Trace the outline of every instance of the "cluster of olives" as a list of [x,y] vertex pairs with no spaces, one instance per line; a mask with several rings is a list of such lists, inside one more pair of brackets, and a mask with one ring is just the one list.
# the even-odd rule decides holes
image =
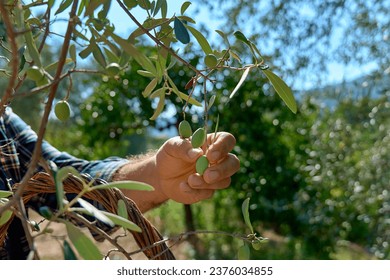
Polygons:
[[[190,125],[188,121],[184,120],[180,122],[179,127],[179,135],[183,138],[191,138],[191,143],[193,148],[198,148],[202,146],[205,142],[206,141],[207,133],[205,129],[203,127],[199,128],[193,133]],[[196,171],[198,174],[202,175],[209,165],[209,161],[205,155],[203,155],[197,159],[196,164]]]

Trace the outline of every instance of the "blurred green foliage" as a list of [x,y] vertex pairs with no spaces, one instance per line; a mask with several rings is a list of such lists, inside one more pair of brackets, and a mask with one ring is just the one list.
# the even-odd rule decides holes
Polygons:
[[[388,92],[381,92],[378,97],[343,97],[339,95],[336,103],[329,96],[313,94],[300,96],[299,112],[294,116],[276,95],[265,79],[258,79],[259,75],[250,75],[236,96],[228,102],[229,88],[233,88],[240,77],[239,73],[226,73],[223,80],[209,92],[218,96],[210,112],[210,131],[215,126],[216,115],[220,115],[219,130],[229,131],[237,137],[237,145],[233,152],[241,159],[241,169],[233,178],[231,188],[216,193],[212,200],[192,206],[196,229],[217,230],[233,233],[247,233],[240,211],[242,201],[247,197],[251,197],[250,214],[255,229],[260,235],[264,233],[272,240],[259,251],[252,251],[252,258],[267,259],[328,259],[346,255],[353,258],[389,258],[389,218],[390,196],[389,192],[390,134],[390,105]],[[148,120],[152,113],[150,100],[140,99],[138,90],[147,84],[148,79],[136,76],[137,67],[133,66],[117,80],[112,79],[102,82],[80,106],[80,115],[76,117],[77,121],[68,127],[65,132],[54,128],[49,138],[54,143],[83,157],[103,157],[115,154],[121,156],[142,152],[151,147],[157,148],[163,139],[153,143],[146,127],[174,128],[181,116],[179,103],[172,112],[155,123]],[[241,242],[227,235],[199,235],[196,248],[188,252],[192,258],[236,259],[236,252]],[[162,232],[167,235],[175,235],[186,230],[183,211],[177,205],[170,203],[149,213],[151,219],[157,221]],[[180,88],[191,78],[178,65],[172,71],[171,75]],[[348,253],[346,244],[357,244],[363,253],[357,255]],[[201,121],[202,112],[192,111],[192,120]]]

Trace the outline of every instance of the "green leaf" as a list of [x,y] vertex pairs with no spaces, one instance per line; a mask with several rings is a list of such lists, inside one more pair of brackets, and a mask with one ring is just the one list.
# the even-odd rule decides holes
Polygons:
[[[45,67],[45,70],[48,72],[54,71],[56,70],[58,65],[58,61],[56,61]],[[66,58],[65,60],[65,64],[66,64],[70,63],[74,61],[72,58]]]
[[137,6],[138,4],[136,0],[125,0],[123,1],[126,6],[129,10]]
[[247,198],[247,200],[246,198],[242,204],[242,212],[244,219],[245,223],[250,230],[253,235],[253,228],[250,220],[249,213],[249,204],[250,198]]
[[69,54],[73,62],[76,62],[77,61],[76,52],[76,48],[74,44],[71,44],[69,48]]
[[147,85],[142,93],[142,94],[145,98],[148,97],[155,88],[157,86],[158,80],[159,79],[155,78]]
[[277,93],[287,106],[293,113],[297,113],[297,105],[295,99],[291,90],[283,80],[278,76],[269,70],[262,70],[263,72],[269,80]]
[[190,41],[190,37],[188,32],[185,26],[179,18],[175,17],[174,22],[174,29],[177,40],[184,44],[188,44]]
[[249,67],[248,66],[245,70],[238,83],[232,92],[229,97],[230,99],[233,98],[236,93],[242,85],[245,80],[247,77],[249,73],[251,68]]
[[91,190],[104,189],[109,189],[114,188],[131,190],[146,191],[152,191],[155,189],[150,185],[142,182],[127,180],[129,181],[116,181],[91,187]]
[[5,211],[4,211],[2,215],[0,217],[0,226],[1,226],[8,222],[9,220],[12,216],[13,212],[11,210],[7,210]]
[[[85,15],[88,16],[93,16],[95,11],[96,11],[99,6],[103,4],[104,5],[106,4],[108,0],[88,0],[90,1],[86,1],[86,6]],[[71,0],[73,1],[75,0]]]
[[54,176],[55,182],[56,192],[56,196],[58,208],[61,211],[63,209],[64,203],[63,201],[64,197],[63,180],[64,180],[71,174],[72,174],[77,177],[83,181],[82,178],[79,173],[74,167],[70,166],[66,166],[61,168],[55,172]]
[[166,18],[167,16],[167,7],[168,9],[167,5],[167,1],[165,0],[163,0],[161,6],[161,16],[162,18]]
[[92,52],[93,55],[96,61],[104,68],[107,66],[107,63],[104,55],[102,51],[98,45],[96,44],[93,49]]
[[60,5],[56,12],[55,11],[55,15],[56,15],[62,12],[66,9],[72,4],[74,0],[63,0]]
[[151,9],[151,2],[148,0],[139,0],[137,1],[139,6],[144,9],[147,10]]
[[90,238],[87,237],[80,229],[75,226],[70,222],[66,221],[62,222],[65,223],[69,238],[75,248],[81,257],[86,260],[100,260],[102,259],[102,255],[97,247]]
[[207,111],[209,111],[213,105],[215,101],[216,97],[216,95],[212,95],[209,100],[207,104]]
[[174,91],[178,96],[180,98],[193,105],[198,107],[202,107],[202,104],[198,101],[192,97],[188,97],[190,96],[180,91],[177,92],[177,93]]
[[109,49],[105,47],[104,48],[104,52],[108,59],[108,60],[110,63],[114,62],[118,63],[119,62],[119,58],[114,52]]
[[64,260],[77,260],[76,254],[74,252],[67,240],[64,240],[63,246]]
[[190,26],[187,26],[187,28],[192,34],[196,39],[199,44],[206,55],[209,54],[211,54],[213,52],[211,47],[208,41],[207,40],[203,35],[203,34],[194,28]]
[[142,52],[137,49],[134,45],[120,37],[111,32],[110,34],[111,36],[118,45],[123,48],[124,51],[126,52],[136,60],[139,65],[140,65],[146,70],[152,73],[156,76],[157,75],[157,71],[154,65],[150,59]]
[[20,60],[19,68],[18,70],[19,72],[22,71],[25,65],[26,60],[25,57],[24,53],[26,49],[26,47],[24,44],[23,46],[19,48],[18,53]]
[[237,255],[238,259],[241,260],[249,260],[250,256],[250,249],[249,247],[246,243],[244,244],[240,247],[239,248]]
[[215,30],[223,39],[228,47],[229,45],[230,47],[230,43],[227,36],[223,31],[219,30]]
[[232,51],[230,48],[229,53],[232,57],[232,58],[237,60],[237,61],[241,62],[241,59],[238,54],[233,51]]
[[0,190],[0,198],[6,198],[13,195],[13,192],[9,191],[6,191]]
[[188,8],[192,3],[189,1],[187,1],[183,3],[181,7],[181,14],[183,15]]
[[244,34],[240,31],[236,31],[233,33],[236,38],[241,41],[245,43],[246,44],[250,45],[250,42]]
[[168,76],[167,75],[168,81],[169,83],[172,88],[173,92],[181,99],[182,99],[191,104],[200,107],[202,107],[202,105],[200,102],[186,94],[178,90],[178,89],[172,79]]
[[153,16],[156,16],[158,12],[159,12],[163,4],[164,0],[157,0],[153,14]]
[[142,232],[142,229],[138,226],[132,222],[120,216],[108,212],[104,212],[104,213],[115,225],[120,226],[124,228],[128,229],[132,231],[138,232]]
[[252,247],[253,249],[258,251],[259,250],[260,250],[262,245],[261,244],[259,241],[255,241],[251,243],[252,245]]
[[150,119],[151,120],[156,120],[157,118],[161,113],[164,108],[165,104],[165,94],[164,92],[160,94],[160,98],[158,102],[157,106],[154,113]]
[[84,59],[89,56],[92,52],[93,51],[93,47],[92,45],[88,45],[85,49],[80,52],[79,55],[82,59]]
[[119,199],[118,202],[118,208],[117,212],[118,212],[117,214],[121,217],[125,219],[128,219],[128,214],[126,205],[124,201],[125,200]]
[[34,62],[34,64],[38,66],[40,68],[42,68],[42,64],[41,62],[40,55],[36,46],[31,29],[31,25],[27,24],[25,26],[28,31],[24,33],[24,36],[26,44],[27,50],[31,58]]
[[137,73],[142,76],[144,77],[153,78],[157,76],[152,73],[148,71],[142,70],[137,70]]
[[103,213],[103,212],[98,209],[90,203],[85,200],[81,198],[78,198],[77,201],[89,214],[97,219],[110,226],[113,227],[114,225],[111,220],[106,217]]
[[150,98],[152,99],[158,97],[160,97],[163,93],[165,96],[165,92],[169,89],[165,87],[160,87],[162,88],[159,88],[152,93],[150,94]]

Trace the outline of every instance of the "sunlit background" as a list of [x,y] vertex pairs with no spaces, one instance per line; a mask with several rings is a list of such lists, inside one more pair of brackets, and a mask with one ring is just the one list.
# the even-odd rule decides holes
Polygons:
[[[233,178],[231,187],[215,194],[212,200],[187,207],[171,202],[148,213],[148,217],[166,237],[187,231],[198,230],[212,230],[230,233],[248,233],[241,215],[241,202],[249,196],[251,219],[258,235],[270,239],[260,250],[250,252],[253,259],[390,259],[390,253],[390,41],[390,1],[318,1],[268,1],[194,0],[187,13],[197,20],[216,49],[223,43],[213,30],[221,28],[226,34],[240,29],[256,44],[267,60],[267,64],[293,88],[299,107],[297,115],[290,112],[275,93],[261,73],[252,73],[234,98],[228,104],[226,99],[239,80],[241,73],[230,71],[220,72],[218,82],[209,91],[218,97],[210,113],[211,125],[220,116],[219,129],[231,132],[238,139],[234,152],[241,159],[241,169]],[[138,64],[134,63],[119,79],[102,79],[97,76],[80,76],[74,80],[70,101],[72,105],[72,118],[65,125],[54,119],[49,123],[46,139],[57,147],[79,157],[97,159],[115,155],[123,157],[139,154],[158,147],[167,137],[178,134],[176,129],[182,105],[172,98],[167,101],[167,111],[156,121],[150,121],[154,103],[141,97],[141,93],[150,80],[137,75]],[[234,259],[242,241],[231,236],[216,233],[194,235],[177,246],[175,253],[184,258],[207,259]],[[14,100],[12,106],[33,128],[37,129],[44,98],[42,94]],[[118,7],[113,7],[108,17],[122,33],[136,28]],[[178,64],[169,72],[172,78],[182,89],[193,75],[190,69]],[[195,65],[203,62],[201,51],[193,52],[179,45],[181,54]],[[233,46],[243,59],[243,64],[251,63],[249,51],[238,44]],[[189,110],[194,128],[202,124],[202,111]],[[170,15],[180,11],[180,1],[168,1]],[[47,58],[56,53],[58,47],[54,37],[51,46],[45,50]],[[136,14],[142,22],[147,17],[141,9]],[[62,98],[67,91],[64,84],[58,97]],[[91,61],[87,59],[83,64],[87,68]],[[61,29],[61,18],[56,28]]]

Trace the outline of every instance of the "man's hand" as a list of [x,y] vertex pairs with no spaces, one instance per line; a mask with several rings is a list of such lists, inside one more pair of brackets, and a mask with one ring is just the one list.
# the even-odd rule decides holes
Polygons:
[[[158,151],[156,155],[156,165],[158,180],[158,186],[161,192],[169,198],[181,203],[187,204],[191,204],[211,197],[215,190],[227,188],[230,184],[232,175],[238,171],[240,165],[237,157],[230,153],[236,142],[234,136],[225,132],[220,132],[214,137],[214,133],[208,135],[206,143],[201,149],[193,149],[189,140],[176,137],[169,139]],[[196,173],[195,168],[196,160],[204,153],[211,164],[206,170],[202,176]]]
[[[146,156],[138,160],[132,161],[124,166],[113,176],[112,180],[133,180],[147,183],[153,186],[155,190],[151,192],[127,190],[123,190],[123,193],[133,200],[143,212],[152,209],[167,200],[172,199],[178,202],[186,204],[191,204],[211,197],[215,190],[227,188],[230,184],[232,175],[238,171],[240,163],[237,157],[230,153],[236,142],[234,136],[225,132],[220,132],[214,137],[214,133],[208,135],[206,144],[200,149],[193,149],[189,139],[183,139],[176,137],[167,140],[159,150],[153,156]],[[195,165],[198,158],[205,153],[210,163],[202,176],[196,173]]]

